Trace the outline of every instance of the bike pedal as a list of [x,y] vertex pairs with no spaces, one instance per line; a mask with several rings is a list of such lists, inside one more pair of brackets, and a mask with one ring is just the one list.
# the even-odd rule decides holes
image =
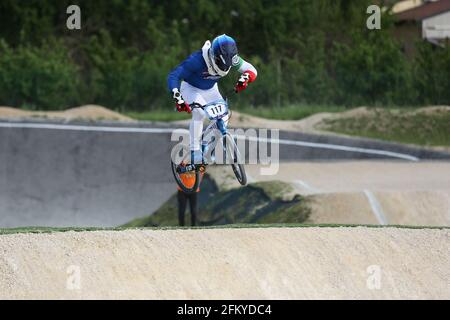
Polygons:
[[193,164],[185,166],[180,166],[177,168],[177,172],[180,174],[186,173],[191,171],[195,170],[195,165],[191,165]]

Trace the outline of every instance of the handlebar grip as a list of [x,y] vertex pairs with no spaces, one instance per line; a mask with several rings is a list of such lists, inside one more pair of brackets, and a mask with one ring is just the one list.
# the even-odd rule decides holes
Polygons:
[[204,107],[200,104],[196,102],[193,103],[189,105],[191,108],[191,109],[196,108],[200,108]]

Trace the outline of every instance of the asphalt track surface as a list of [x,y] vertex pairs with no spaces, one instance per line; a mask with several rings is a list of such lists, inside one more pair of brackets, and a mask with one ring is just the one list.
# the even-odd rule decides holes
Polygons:
[[[116,226],[135,218],[150,214],[172,195],[176,189],[170,169],[170,150],[176,142],[170,141],[174,125],[153,123],[123,124],[104,122],[100,123],[22,122],[0,122],[0,227],[39,226]],[[279,131],[279,150],[280,162],[301,161],[329,161],[383,159],[403,161],[439,160],[450,160],[450,154],[397,144],[364,139],[349,138]],[[270,136],[258,138],[263,142],[271,140]]]

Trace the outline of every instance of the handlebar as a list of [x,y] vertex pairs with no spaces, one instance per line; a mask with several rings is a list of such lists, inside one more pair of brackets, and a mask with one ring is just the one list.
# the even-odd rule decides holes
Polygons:
[[[192,109],[199,108],[204,109],[204,107],[208,106],[208,105],[220,102],[224,101],[223,102],[228,106],[228,102],[225,98],[224,100],[219,100],[208,103],[204,105],[199,104],[201,103],[194,102],[191,104],[189,104],[189,107]],[[177,111],[176,107],[174,110]]]
[[198,108],[204,109],[203,108],[205,107],[199,103],[195,102],[191,104],[189,104],[189,105],[191,109]]
[[[192,109],[199,108],[203,109],[204,107],[204,106],[198,103],[194,102],[195,103],[189,104],[190,109],[191,108]],[[177,108],[174,108],[174,111],[178,111]]]

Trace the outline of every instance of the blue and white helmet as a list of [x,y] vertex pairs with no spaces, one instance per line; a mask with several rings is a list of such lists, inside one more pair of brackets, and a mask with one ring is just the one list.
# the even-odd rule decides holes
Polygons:
[[225,34],[218,36],[212,41],[211,47],[209,51],[210,60],[213,67],[216,72],[220,75],[226,75],[232,66],[237,64],[239,61],[238,51],[236,43],[234,39],[230,37]]

